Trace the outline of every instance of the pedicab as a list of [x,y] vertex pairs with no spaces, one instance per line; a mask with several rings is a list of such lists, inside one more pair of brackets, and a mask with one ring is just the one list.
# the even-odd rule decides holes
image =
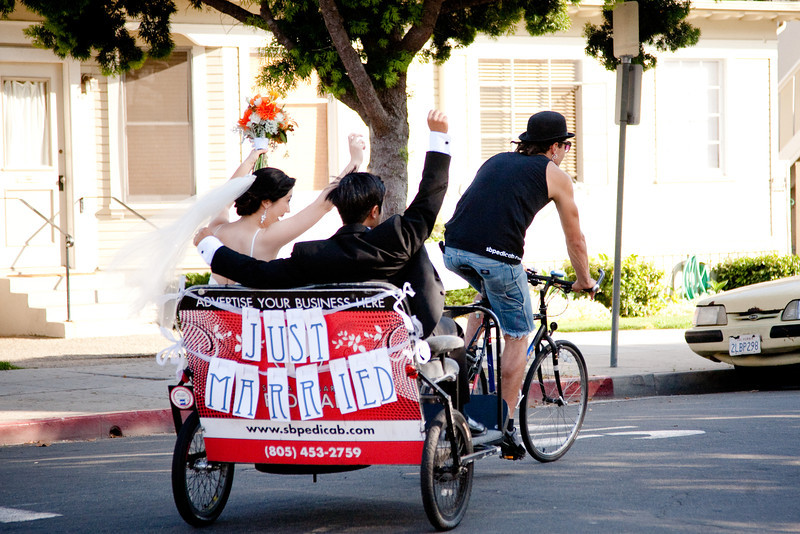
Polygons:
[[257,290],[235,286],[195,286],[181,292],[176,313],[183,368],[179,383],[168,388],[177,434],[172,464],[172,487],[175,504],[182,518],[194,527],[212,524],[221,514],[229,498],[236,463],[252,464],[263,473],[319,475],[347,471],[374,465],[407,464],[420,466],[421,494],[426,515],[434,527],[442,531],[456,527],[465,515],[471,494],[474,458],[469,426],[441,387],[444,381],[454,381],[458,366],[445,355],[464,344],[458,336],[444,336],[420,340],[418,322],[408,314],[404,290],[380,282],[279,290]]

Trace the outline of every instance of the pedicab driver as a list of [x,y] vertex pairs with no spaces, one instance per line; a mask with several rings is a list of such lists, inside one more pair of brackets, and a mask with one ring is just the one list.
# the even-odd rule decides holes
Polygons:
[[489,158],[478,171],[472,183],[459,200],[452,218],[445,225],[444,261],[447,268],[466,279],[472,286],[487,297],[504,333],[505,346],[502,356],[503,398],[509,406],[509,432],[502,446],[502,457],[510,459],[522,459],[526,452],[513,422],[513,417],[524,375],[528,336],[535,328],[531,299],[525,270],[521,263],[524,251],[525,234],[535,215],[552,200],[555,204],[565,236],[568,255],[578,278],[572,287],[576,290],[593,289],[596,283],[589,274],[586,242],[580,226],[578,209],[574,199],[571,177],[559,167],[571,145],[572,133],[568,132],[563,114],[552,111],[542,111],[529,118],[526,132],[521,134],[515,151],[500,153]]

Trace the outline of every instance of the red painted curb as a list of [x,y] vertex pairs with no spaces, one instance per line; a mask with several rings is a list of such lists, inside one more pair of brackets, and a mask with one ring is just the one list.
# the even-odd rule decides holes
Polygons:
[[608,377],[598,377],[589,379],[588,384],[588,395],[589,399],[596,398],[608,398],[614,396],[614,387],[612,378]]
[[135,436],[174,432],[174,425],[170,409],[107,413],[17,422],[0,423],[0,445],[14,445],[39,442],[49,442],[65,440],[81,440],[125,436]]
[[[174,433],[174,426],[171,409],[119,412],[15,422],[0,423],[0,445],[15,445],[40,442],[50,442],[66,440],[81,440],[125,436],[137,436],[161,433]],[[614,396],[613,380],[609,377],[595,377],[588,381],[588,398],[609,398]]]

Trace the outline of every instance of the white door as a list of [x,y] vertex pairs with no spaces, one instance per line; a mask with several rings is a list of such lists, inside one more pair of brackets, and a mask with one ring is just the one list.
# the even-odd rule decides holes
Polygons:
[[66,232],[67,219],[62,208],[64,183],[62,64],[0,63],[0,196],[0,269],[12,268],[18,271],[34,268],[47,269],[63,265],[65,240],[59,228]]

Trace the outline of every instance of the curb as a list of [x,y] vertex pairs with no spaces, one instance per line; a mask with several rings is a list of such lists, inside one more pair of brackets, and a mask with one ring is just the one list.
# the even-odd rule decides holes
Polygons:
[[723,370],[715,370],[663,373],[652,373],[615,377],[598,377],[590,379],[589,394],[590,398],[616,399],[652,396],[682,395],[729,392],[742,390],[743,385],[741,378],[733,368]]
[[[127,436],[139,436],[175,432],[171,409],[106,413],[27,421],[0,423],[0,446],[50,442],[66,440],[85,440]],[[665,373],[649,373],[616,377],[591,377],[588,382],[588,399],[604,400],[669,395],[678,395],[740,391],[745,385],[734,369]]]
[[163,410],[148,410],[108,413],[37,420],[0,423],[0,446],[33,443],[46,443],[65,440],[86,440],[113,437],[150,435],[160,433],[174,433],[174,425],[171,409]]

